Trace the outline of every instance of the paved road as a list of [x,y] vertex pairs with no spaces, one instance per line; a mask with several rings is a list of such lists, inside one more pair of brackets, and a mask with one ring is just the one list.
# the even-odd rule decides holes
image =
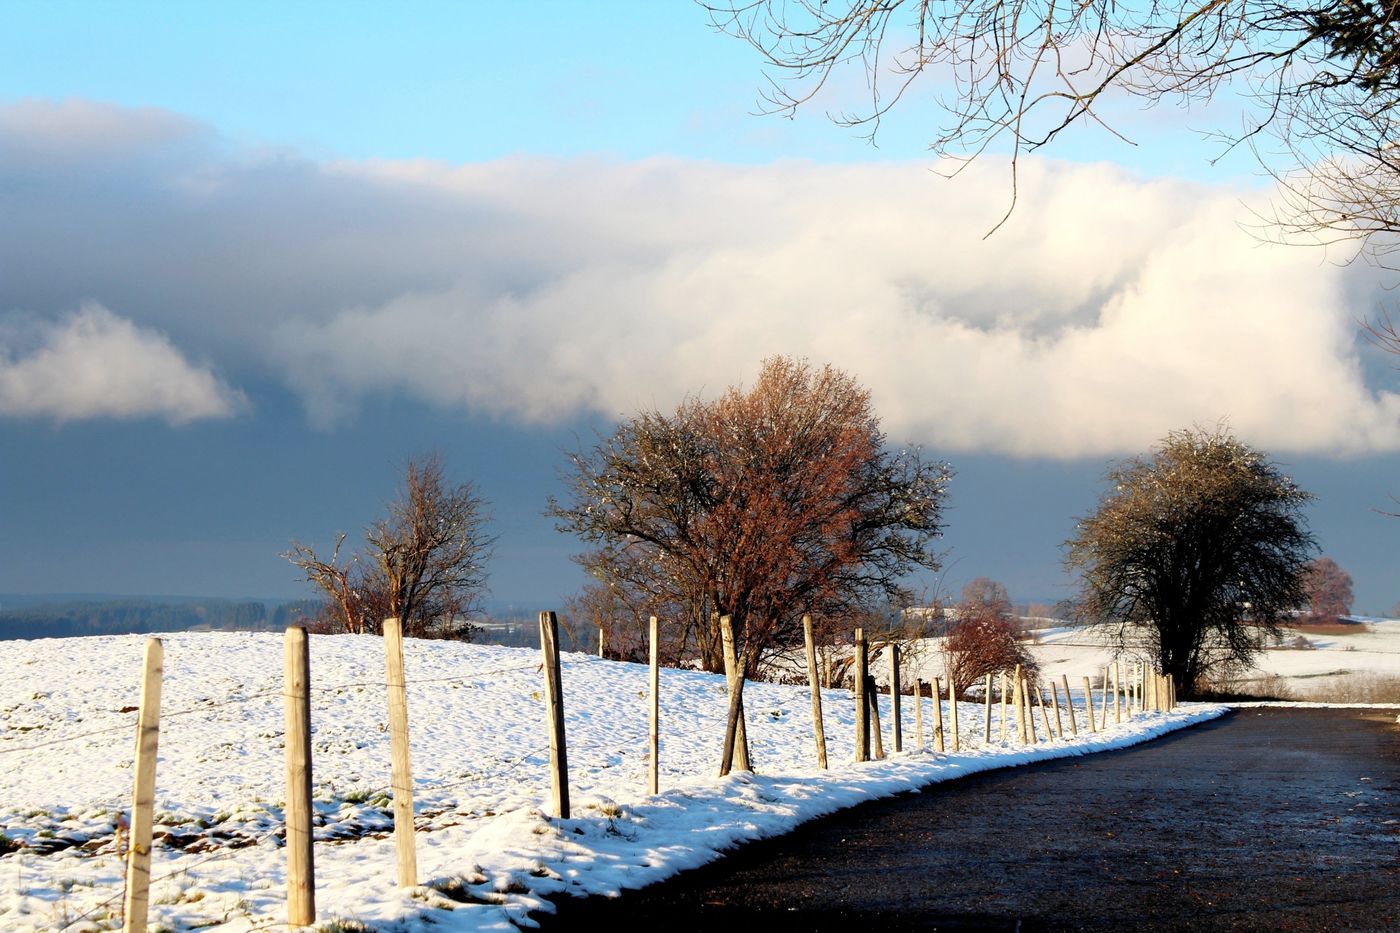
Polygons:
[[806,825],[786,837],[748,845],[721,862],[612,901],[565,899],[557,916],[540,918],[545,930],[590,929],[671,933],[694,930],[832,931],[925,930],[1400,930],[1400,731],[1393,712],[1345,710],[1245,710],[1136,748],[976,775],[924,791],[861,806]]

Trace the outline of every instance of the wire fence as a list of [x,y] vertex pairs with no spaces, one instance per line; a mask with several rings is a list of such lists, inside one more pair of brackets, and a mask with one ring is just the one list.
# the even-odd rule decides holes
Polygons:
[[[543,742],[496,763],[486,770],[450,779],[411,784],[413,796],[431,793],[439,796],[503,781],[529,764],[548,765],[554,751],[553,742]],[[150,886],[188,875],[214,862],[232,857],[237,849],[288,838],[288,822],[283,822],[254,834],[236,833],[217,839],[207,831],[198,835],[208,848],[181,860],[179,867],[149,879]],[[404,689],[434,685],[476,686],[515,674],[543,673],[548,663],[533,660],[485,669],[468,669],[451,675],[401,679]],[[160,714],[160,722],[196,716],[216,716],[221,710],[246,708],[249,704],[292,698],[285,686],[201,703]],[[649,736],[650,728],[641,727],[610,735],[606,740],[573,743],[567,748],[576,767],[597,755],[613,756],[635,748]],[[43,750],[70,743],[123,733],[130,735],[137,723],[131,721],[22,745],[0,746],[0,758]],[[394,689],[394,676],[390,674],[370,679],[353,679],[331,683],[309,682],[306,693],[322,695],[352,689]],[[62,925],[63,930],[96,918],[111,916],[114,905],[126,899],[125,882],[120,889]],[[320,838],[343,840],[369,835],[383,835],[384,824],[371,824]],[[364,799],[384,798],[394,793],[394,782],[355,790]],[[1045,741],[1050,739],[1045,699],[1036,689],[1037,703],[1044,722]],[[115,856],[123,858],[120,834],[114,825]],[[969,729],[964,748],[983,743],[974,739],[979,730]],[[287,927],[287,922],[254,923],[255,928]],[[1070,717],[1075,717],[1076,703],[1067,695],[1066,709]],[[1080,707],[1086,716],[1093,717],[1092,697]],[[1001,702],[999,716],[1004,723],[1008,714],[1006,704]],[[1024,715],[1033,719],[1033,705],[1027,700]],[[986,739],[992,735],[989,704]],[[89,836],[87,842],[107,839],[106,835]],[[991,744],[1005,744],[1006,726],[1001,727],[1002,740]],[[1064,734],[1057,709],[1056,720],[1062,739]],[[103,855],[105,846],[97,846],[92,854]],[[458,804],[431,815],[437,816],[453,810]],[[922,747],[924,736],[922,728],[916,740]],[[968,703],[972,711],[980,711],[980,704]],[[136,709],[122,709],[121,714],[136,713]],[[1030,728],[1033,737],[1036,727],[1032,720]],[[945,701],[938,699],[939,709]]]

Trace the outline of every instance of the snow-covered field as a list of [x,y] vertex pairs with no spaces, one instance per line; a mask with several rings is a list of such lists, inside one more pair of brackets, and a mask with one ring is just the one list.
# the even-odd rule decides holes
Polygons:
[[[315,636],[311,642],[318,919],[360,921],[375,929],[508,930],[556,893],[607,894],[644,885],[706,862],[745,840],[779,834],[805,820],[866,800],[984,769],[1129,745],[1222,713],[1222,706],[1198,706],[1139,717],[1092,736],[1080,709],[1078,737],[1022,749],[1013,739],[983,743],[983,707],[960,703],[961,752],[914,751],[914,715],[907,697],[903,721],[907,750],[876,763],[852,764],[854,703],[845,691],[826,691],[823,702],[832,770],[816,769],[807,688],[752,682],[744,692],[756,773],[715,778],[726,700],[723,678],[696,672],[662,671],[661,794],[646,794],[647,671],[640,666],[565,654],[563,667],[573,819],[546,818],[549,788],[542,675],[537,651],[411,640],[406,647],[421,887],[397,888],[387,793],[390,764],[381,642],[362,636]],[[0,930],[117,929],[124,878],[112,833],[131,791],[135,713],[144,636],[0,643],[8,676],[0,687],[0,831],[18,849],[0,858]],[[164,636],[165,658],[151,913],[151,928],[237,930],[284,926],[285,861],[278,837],[284,781],[281,635],[187,633]],[[1064,659],[1049,669],[1069,674],[1075,689],[1095,665]],[[890,707],[885,696],[881,712],[888,746]],[[925,729],[933,722],[925,699]]]
[[[1240,692],[1269,693],[1283,692],[1298,700],[1323,700],[1347,695],[1377,679],[1400,678],[1400,619],[1367,618],[1352,634],[1317,634],[1284,627],[1283,646],[1266,648],[1258,654],[1255,669],[1243,674],[1235,683]],[[1093,632],[1068,627],[1039,630],[1031,650],[1045,675],[1058,679],[1062,673],[1069,675],[1073,685],[1077,674],[1099,669],[1112,661],[1112,653]],[[1310,647],[1286,647],[1301,635]]]

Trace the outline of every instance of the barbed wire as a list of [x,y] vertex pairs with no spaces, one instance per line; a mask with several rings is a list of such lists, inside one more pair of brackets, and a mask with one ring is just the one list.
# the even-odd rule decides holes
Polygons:
[[[178,710],[160,713],[160,721],[178,718],[240,705],[262,699],[286,697],[285,688],[278,688],[216,702],[204,703]],[[0,755],[38,750],[55,745],[118,732],[128,732],[136,723],[122,723],[103,728],[14,747],[0,747]],[[509,673],[540,669],[540,662],[526,664],[463,675],[405,680],[406,687],[424,684],[455,682],[464,683]],[[312,684],[308,692],[321,693],[356,687],[388,687],[387,679],[381,680],[348,682],[325,685]],[[133,714],[138,710],[130,709],[118,715]]]
[[[240,849],[254,847],[268,839],[283,836],[287,828],[284,821],[261,834],[244,840],[237,846],[230,845],[218,847],[206,856],[150,879],[149,888],[179,876],[185,875],[211,862],[232,857]],[[459,781],[436,783],[424,786],[422,790],[450,790],[467,785],[480,784],[511,773],[532,757],[548,751],[550,745],[546,743],[529,750],[506,763],[503,767]],[[118,855],[122,862],[123,887],[121,891],[99,902],[80,915],[66,922],[58,929],[60,933],[125,899],[125,857]],[[614,740],[575,744],[572,748],[594,750],[604,746],[608,751],[620,751],[638,741],[648,733],[649,729],[639,729],[628,732],[621,741]],[[290,923],[270,919],[267,923],[254,922],[254,928],[290,927]],[[372,793],[392,792],[392,785],[386,785]]]
[[[158,876],[151,878],[148,883],[148,890],[163,882],[175,877],[186,874],[195,869],[210,862],[230,857],[238,849],[231,847],[222,847],[204,857]],[[95,905],[77,917],[66,922],[58,928],[60,932],[86,920],[103,909],[108,908],[118,901],[124,901],[126,894],[126,857],[119,855],[122,865],[123,885],[121,891]],[[284,832],[284,825],[279,825],[256,837],[240,848],[251,847]]]

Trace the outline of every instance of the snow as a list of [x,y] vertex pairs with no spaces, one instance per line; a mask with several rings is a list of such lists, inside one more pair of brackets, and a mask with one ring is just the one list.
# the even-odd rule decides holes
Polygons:
[[[755,773],[715,777],[727,698],[722,677],[692,671],[662,670],[661,794],[646,794],[647,670],[582,654],[564,655],[563,672],[573,817],[548,818],[549,781],[542,671],[537,650],[409,640],[406,653],[420,887],[397,888],[388,794],[390,762],[381,642],[364,636],[314,636],[311,642],[317,920],[352,919],[377,929],[510,930],[558,894],[613,895],[703,864],[748,840],[780,834],[807,820],[857,803],[987,769],[1128,746],[1226,712],[1221,705],[1186,705],[1170,714],[1144,714],[1090,735],[1081,708],[1078,737],[1027,746],[983,741],[983,706],[959,703],[962,752],[907,750],[879,762],[854,764],[852,696],[842,690],[823,693],[831,770],[816,769],[808,689],[754,681],[744,688]],[[144,635],[6,642],[0,648],[11,675],[0,686],[0,833],[24,847],[0,859],[0,928],[10,931],[115,929],[119,924],[124,869],[112,834],[131,793],[135,717]],[[165,673],[157,782],[157,836],[152,865],[151,928],[239,931],[284,924],[285,856],[278,837],[284,784],[281,635],[182,632],[165,636]],[[904,698],[905,744],[915,746],[912,698]],[[1077,695],[1081,676],[1097,670],[1088,664],[1066,670]],[[881,723],[890,735],[890,697],[882,697]],[[925,730],[933,720],[925,698]]]
[[[1300,634],[1309,642],[1311,648],[1271,647],[1259,651],[1254,668],[1241,679],[1242,686],[1248,690],[1252,682],[1276,679],[1284,687],[1303,697],[1318,693],[1324,695],[1336,685],[1338,677],[1400,677],[1400,620],[1355,617],[1365,623],[1349,634],[1316,634],[1283,626],[1284,645]],[[1041,667],[1042,676],[1059,680],[1061,674],[1069,674],[1071,686],[1078,686],[1076,677],[1102,670],[1113,661],[1113,651],[1101,634],[1076,628],[1060,628],[1036,630],[1036,644],[1029,646]]]

